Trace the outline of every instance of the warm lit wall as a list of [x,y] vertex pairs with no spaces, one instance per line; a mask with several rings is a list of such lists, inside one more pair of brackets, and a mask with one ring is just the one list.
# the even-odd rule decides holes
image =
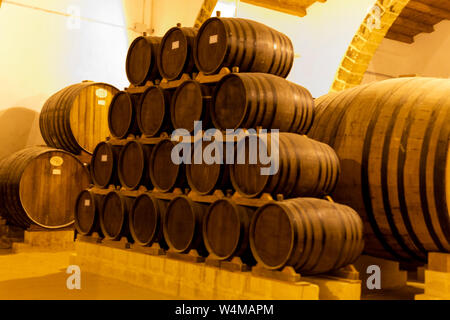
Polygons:
[[[315,97],[328,93],[332,84],[338,68],[353,37],[363,21],[369,10],[375,2],[374,0],[330,0],[325,3],[316,3],[309,8],[307,16],[302,18],[243,3],[239,4],[237,12],[239,17],[252,19],[266,24],[286,34],[292,39],[295,51],[301,56],[295,59],[294,67],[288,79],[298,83],[309,89]],[[223,11],[222,16],[229,16],[233,14],[232,1],[220,0],[217,7]]]
[[363,83],[367,83],[373,81],[386,79],[390,77],[397,77],[401,75],[409,75],[414,74],[420,76],[424,76],[450,78],[450,63],[448,59],[450,50],[450,21],[445,20],[436,25],[434,33],[423,33],[416,36],[413,45],[387,39],[384,39],[373,58],[364,78]]

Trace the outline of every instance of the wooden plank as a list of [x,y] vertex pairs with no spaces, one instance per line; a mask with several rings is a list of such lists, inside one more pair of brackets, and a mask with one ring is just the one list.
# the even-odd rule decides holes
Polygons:
[[394,26],[398,26],[399,25],[406,28],[418,31],[419,34],[421,32],[430,33],[434,31],[434,27],[435,26],[424,23],[416,21],[400,16],[399,16],[395,22]]
[[386,38],[406,43],[411,44],[414,42],[414,38],[407,35],[402,34],[389,31],[386,35],[385,39]]
[[283,0],[275,2],[271,0],[242,0],[242,2],[262,7],[280,12],[297,16],[302,17],[306,16],[307,12],[306,11],[306,7],[301,6],[298,2],[290,0]]
[[408,7],[414,10],[434,16],[441,18],[450,20],[450,11],[448,10],[435,7],[423,3],[415,0],[411,0],[408,5]]

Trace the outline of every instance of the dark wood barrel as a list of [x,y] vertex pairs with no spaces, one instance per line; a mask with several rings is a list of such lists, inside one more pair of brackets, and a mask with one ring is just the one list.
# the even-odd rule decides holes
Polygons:
[[156,198],[149,193],[145,193],[138,196],[135,200],[131,208],[129,216],[129,225],[131,234],[136,244],[143,246],[150,246],[157,242],[162,248],[167,248],[163,235],[163,218],[167,208],[169,201]]
[[139,127],[137,121],[137,114],[139,111],[139,106],[140,94],[132,94],[122,91],[116,94],[113,99],[109,108],[108,121],[109,129],[113,137],[120,139],[126,138],[129,134],[135,135],[139,135],[140,133]]
[[130,141],[123,147],[119,157],[118,168],[118,174],[121,185],[126,189],[131,190],[137,189],[140,186],[151,187],[148,171],[149,166],[148,164],[153,147],[153,145],[145,144],[133,140]]
[[172,251],[179,253],[187,253],[191,250],[195,249],[201,256],[207,256],[208,252],[204,246],[202,232],[202,221],[208,207],[208,204],[198,203],[193,201],[186,196],[178,196],[171,201],[168,206],[164,218],[163,228],[165,240]]
[[190,132],[194,132],[194,121],[203,121],[202,125],[203,129],[207,129],[211,127],[210,115],[212,87],[193,80],[189,80],[182,83],[177,89],[172,99],[171,108],[171,118],[174,129],[184,129]]
[[[276,162],[278,158],[278,171],[273,175],[261,173],[262,168],[269,168],[271,164],[265,165],[259,160],[254,164],[250,164],[249,154],[252,152],[249,143],[252,139],[247,137],[237,144],[236,154],[245,153],[245,164],[239,164],[238,160],[231,167],[231,180],[234,187],[244,197],[256,197],[264,193],[269,193],[275,196],[280,194],[286,197],[322,196],[331,193],[334,189],[339,178],[340,166],[339,159],[333,149],[327,145],[304,136],[291,133],[279,133],[279,150],[277,158],[276,149],[272,150],[271,134],[267,134],[267,149],[263,147],[263,153],[273,155],[272,164],[276,172]],[[264,140],[255,137],[259,147],[266,145]]]
[[[186,165],[186,175],[189,186],[192,190],[201,195],[207,195],[212,193],[216,190],[221,190],[225,191],[232,188],[230,177],[230,170],[229,165],[225,164],[225,147],[221,150],[224,152],[220,155],[216,155],[217,148],[212,152],[208,149],[212,147],[214,142],[206,142],[194,144],[193,152],[192,156],[191,163]],[[197,148],[202,148],[202,156],[206,153],[213,155],[215,159],[221,159],[220,163],[209,164],[204,161],[204,157],[195,163],[195,156]]]
[[190,74],[197,71],[193,56],[193,48],[198,29],[186,27],[173,27],[165,35],[162,40],[158,57],[158,66],[161,76],[168,80],[174,80],[180,77],[184,73]]
[[125,237],[132,241],[129,230],[128,219],[129,212],[134,200],[132,197],[125,196],[117,191],[110,191],[104,198],[100,215],[100,226],[105,239],[117,241],[124,237]]
[[224,67],[239,67],[240,72],[258,72],[274,74],[285,78],[288,76],[293,65],[294,55],[294,50],[291,40],[285,35],[263,24],[250,20],[238,18],[228,18],[214,17],[206,21],[200,29],[196,38],[194,49],[195,62],[199,70],[207,74],[211,74],[219,72]]
[[150,169],[149,169],[151,181],[153,185],[158,191],[165,192],[171,192],[175,187],[183,188],[187,186],[187,183],[185,177],[185,165],[183,164],[178,165],[173,162],[171,157],[172,151],[176,144],[169,139],[165,139],[158,143],[153,149],[150,159]]
[[254,265],[255,261],[251,252],[249,242],[249,228],[251,219],[255,209],[248,207],[236,205],[231,199],[224,198],[216,201],[209,207],[203,222],[203,236],[205,245],[210,254],[215,258],[221,260],[228,260],[234,257],[240,257],[243,262],[249,265]]
[[363,233],[363,224],[357,213],[351,208],[324,200],[311,198],[298,198],[284,201],[268,203],[256,211],[250,224],[250,241],[251,249],[255,258],[263,267],[273,270],[281,269],[286,266],[291,266],[302,274],[317,274],[329,272],[338,269],[354,262],[362,252],[364,246]]
[[81,191],[87,188],[90,182],[88,171],[76,157],[66,151],[43,147],[32,147],[20,151],[2,160],[0,164],[0,214],[13,225],[26,228],[32,225],[37,225],[49,229],[56,229],[72,225],[74,221],[74,208],[77,197]]
[[170,106],[173,93],[173,90],[165,89],[155,86],[149,88],[141,95],[140,108],[138,114],[138,124],[141,132],[145,135],[151,137],[157,136],[163,132],[173,132],[171,121],[170,112]]
[[342,161],[342,175],[333,196],[338,202],[349,205],[360,213],[365,224],[367,242],[366,249],[367,253],[379,257],[404,261],[425,261],[428,252],[450,252],[450,216],[449,212],[450,188],[450,160],[448,152],[450,140],[450,100],[448,96],[450,89],[450,80],[427,78],[402,78],[372,83],[322,97],[317,100],[318,110],[317,119],[311,131],[311,137],[324,142],[333,147]]
[[102,195],[96,194],[89,190],[83,190],[76,199],[74,215],[75,221],[75,227],[78,233],[82,235],[88,236],[95,232],[102,236],[100,224],[100,213],[103,200],[104,196]]
[[94,151],[91,160],[91,164],[90,168],[91,172],[91,177],[95,185],[101,188],[106,188],[110,185],[121,185],[118,176],[118,162],[121,149],[122,151],[122,146],[112,144],[108,142],[102,142],[97,145]]
[[214,126],[222,130],[244,128],[255,128],[259,126],[266,129],[278,129],[283,132],[291,132],[305,134],[309,131],[314,119],[314,101],[309,91],[303,87],[276,76],[268,74],[254,73],[247,74],[230,74],[223,78],[216,87],[213,97],[213,105],[211,109],[211,115]]
[[159,71],[157,65],[157,56],[162,38],[151,36],[138,36],[132,43],[129,48],[126,61],[126,71],[129,82],[136,86],[140,86],[145,85],[147,81],[152,81],[160,78]]
[[108,126],[108,109],[112,100],[118,89],[108,84],[93,82],[84,82],[67,87],[61,90],[49,98],[45,103],[41,111],[39,122],[42,136],[48,146],[68,151],[75,154],[80,154],[83,150],[91,154],[98,143],[106,139],[110,134]]

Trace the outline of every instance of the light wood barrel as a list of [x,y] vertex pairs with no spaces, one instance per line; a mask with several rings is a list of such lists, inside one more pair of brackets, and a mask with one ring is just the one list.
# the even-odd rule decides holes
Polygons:
[[335,149],[342,162],[342,176],[333,196],[339,202],[349,205],[360,213],[366,226],[367,242],[366,250],[369,254],[384,258],[408,261],[424,261],[428,252],[450,252],[450,217],[448,208],[450,197],[450,162],[449,158],[450,118],[450,81],[444,79],[422,78],[401,78],[373,83],[322,97],[318,101],[318,110],[317,119],[311,131],[311,137],[329,144]]
[[110,185],[121,185],[118,176],[118,162],[120,153],[122,149],[122,146],[114,145],[108,142],[102,142],[97,145],[94,151],[91,160],[91,164],[90,168],[91,172],[91,177],[95,185],[101,188],[106,188]]
[[164,89],[154,86],[146,89],[146,90],[142,95],[140,103],[140,108],[138,114],[138,124],[141,132],[145,135],[151,137],[158,136],[160,133],[165,132],[171,133],[173,131],[171,121],[170,110],[170,106],[173,93],[174,90]]
[[193,56],[193,47],[196,35],[198,30],[194,28],[182,27],[173,27],[165,35],[162,40],[158,58],[158,67],[161,75],[168,80],[174,80],[180,77],[184,73],[190,74],[197,71]]
[[265,129],[278,129],[283,132],[291,132],[305,134],[309,131],[314,119],[314,101],[309,91],[303,87],[276,76],[268,74],[254,73],[226,75],[218,84],[213,95],[213,105],[211,109],[211,115],[214,126],[222,130],[244,128],[254,128],[261,127]]
[[165,214],[169,201],[156,198],[149,193],[145,193],[138,196],[134,201],[130,211],[129,220],[130,231],[135,243],[141,246],[150,246],[155,243],[158,243],[161,247],[166,248],[167,246],[164,240],[163,233],[163,222],[162,220]]
[[89,190],[83,190],[79,195],[76,201],[75,208],[74,216],[75,220],[75,227],[78,233],[82,235],[88,236],[95,232],[102,236],[100,225],[100,212],[104,196],[96,194]]
[[298,198],[279,202],[273,202],[265,205],[256,211],[250,224],[250,245],[254,256],[261,265],[268,269],[274,270],[281,269],[286,266],[291,266],[302,274],[318,274],[333,271],[352,263],[358,258],[364,248],[363,233],[363,224],[357,213],[351,208],[324,200],[311,198]]
[[[239,164],[237,159],[231,167],[231,180],[235,190],[245,197],[256,197],[266,192],[275,196],[281,194],[286,198],[290,197],[319,196],[327,195],[333,191],[339,178],[340,166],[338,157],[331,147],[323,143],[311,139],[305,136],[291,133],[279,133],[279,146],[278,156],[272,148],[271,135],[267,134],[267,146],[268,152],[262,152],[270,155],[274,151],[272,163],[278,158],[279,170],[273,175],[262,175],[261,168],[270,168],[270,165],[263,165],[260,158],[255,164],[250,164],[249,158],[250,150],[249,143],[251,138],[245,138],[245,149],[241,146],[244,142],[237,143],[237,154],[245,151],[245,164]],[[264,146],[266,142],[256,138],[259,146]]]
[[201,256],[207,256],[208,253],[204,246],[202,232],[202,221],[208,207],[208,204],[198,203],[193,201],[186,196],[178,196],[171,201],[168,206],[164,218],[163,228],[165,240],[172,251],[179,253],[187,253],[191,250],[195,249]]
[[91,153],[98,143],[106,139],[110,134],[108,126],[108,109],[114,96],[119,91],[114,87],[105,83],[87,82],[73,85],[63,89],[49,98],[44,105],[41,111],[40,118],[40,128],[42,136],[48,146],[56,148],[63,149],[72,153],[78,154],[84,151]]
[[237,18],[228,18],[214,17],[206,21],[200,29],[196,38],[194,54],[196,63],[198,69],[206,74],[211,74],[219,72],[224,67],[232,68],[237,66],[241,72],[258,72],[274,74],[286,78],[290,72],[293,65],[294,57],[294,50],[291,40],[285,35],[265,25],[252,20]]
[[145,85],[147,81],[152,81],[160,78],[159,71],[157,65],[157,56],[162,38],[151,36],[138,36],[132,43],[129,48],[126,61],[126,71],[129,82],[136,86],[140,86]]
[[81,191],[89,186],[89,172],[76,157],[64,151],[43,147],[32,147],[20,151],[2,160],[0,164],[0,211],[3,217],[12,224],[20,227],[27,228],[31,225],[37,225],[49,229],[56,229],[72,225],[74,221],[74,208],[77,197]]
[[124,237],[131,239],[128,222],[129,222],[128,217],[134,198],[126,196],[117,191],[111,191],[104,198],[100,215],[100,226],[105,239],[110,240],[117,241]]
[[122,90],[116,94],[113,99],[109,108],[108,117],[108,125],[112,136],[119,139],[125,138],[129,135],[139,135],[140,132],[137,120],[137,115],[139,111],[140,94],[131,94]]
[[240,257],[243,262],[249,265],[254,265],[255,261],[251,252],[249,242],[249,228],[251,219],[255,209],[248,207],[236,205],[234,201],[225,198],[216,201],[209,207],[203,222],[203,238],[207,249],[211,255],[220,260],[228,260],[234,257]]
[[118,168],[118,174],[121,185],[126,189],[131,190],[137,189],[140,185],[149,188],[152,186],[149,177],[149,159],[154,145],[144,144],[134,140],[128,142],[122,149],[119,157]]

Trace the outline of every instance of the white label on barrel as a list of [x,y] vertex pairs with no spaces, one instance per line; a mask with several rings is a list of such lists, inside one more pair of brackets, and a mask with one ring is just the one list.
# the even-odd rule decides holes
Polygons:
[[172,42],[172,50],[178,49],[180,44],[179,41],[176,41]]
[[108,155],[102,155],[101,158],[101,162],[107,162],[108,160]]
[[103,99],[107,97],[108,95],[108,91],[102,88],[100,88],[96,90],[96,96],[101,99]]
[[209,44],[214,44],[218,42],[218,35],[213,35],[211,36],[210,36],[209,40]]
[[59,169],[53,169],[53,175],[61,175],[61,170]]
[[98,105],[106,106],[104,105],[106,105],[106,101],[104,100],[98,100]]
[[84,204],[85,207],[89,207],[90,205],[90,199],[85,199]]
[[63,158],[58,156],[53,156],[55,157],[51,157],[50,162],[51,165],[57,167],[62,166],[64,162]]

